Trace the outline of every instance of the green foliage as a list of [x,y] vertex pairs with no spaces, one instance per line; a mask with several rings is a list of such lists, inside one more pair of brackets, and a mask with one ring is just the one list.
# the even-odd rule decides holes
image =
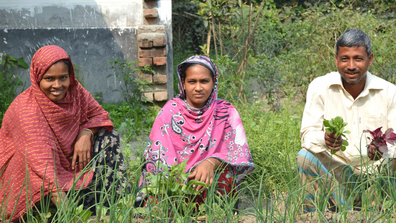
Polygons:
[[3,54],[1,60],[2,58],[0,69],[1,67],[0,74],[0,125],[1,127],[1,122],[5,113],[9,106],[12,102],[15,96],[17,87],[23,85],[23,84],[19,77],[15,76],[13,68],[22,67],[20,68],[28,69],[29,67],[27,63],[25,62],[23,58],[16,58],[8,54]]
[[[340,137],[338,136],[343,136],[344,138],[343,143],[341,146],[341,151],[345,151],[347,146],[349,145],[347,138],[345,134],[350,134],[350,131],[348,130],[344,130],[346,126],[349,123],[344,122],[344,120],[339,116],[338,116],[330,120],[328,120],[324,119],[323,124],[325,128],[325,131],[330,133],[334,133],[336,138]],[[334,154],[338,151],[334,150],[331,150],[331,154]]]
[[[142,75],[151,75],[155,74],[151,67],[139,67],[136,65],[140,62],[130,62],[123,59],[114,59],[109,62],[111,68],[114,72],[116,76],[122,83],[120,89],[122,95],[125,101],[117,105],[115,104],[102,104],[102,107],[109,112],[109,118],[113,121],[115,129],[124,137],[123,139],[125,143],[129,143],[132,140],[136,140],[141,136],[147,136],[150,132],[152,126],[158,111],[155,106],[151,106],[145,104],[146,100],[142,95],[142,92],[152,89],[148,87],[151,83],[137,76],[137,74]],[[101,95],[97,93],[96,98],[101,98]],[[108,75],[112,76],[113,74]]]
[[249,176],[250,181],[254,181],[261,178],[265,179],[265,184],[262,189],[267,193],[275,188],[284,189],[287,184],[281,180],[285,177],[292,171],[296,169],[295,160],[296,153],[301,149],[301,143],[299,134],[301,117],[302,112],[301,107],[293,107],[289,104],[281,108],[279,113],[267,111],[263,103],[258,103],[248,104],[238,103],[233,105],[237,108],[242,120],[247,138],[248,143],[256,168]]
[[157,174],[148,173],[147,180],[150,181],[150,184],[145,186],[142,190],[142,192],[148,195],[159,195],[176,196],[193,195],[197,195],[201,192],[196,191],[193,185],[197,185],[205,187],[208,187],[205,183],[194,180],[188,180],[189,173],[185,173],[185,167],[187,164],[187,159],[182,162],[177,164],[170,167],[166,166],[158,161],[158,169],[162,171]]
[[119,133],[125,137],[126,142],[130,142],[132,140],[136,140],[139,136],[144,135],[149,135],[156,116],[158,112],[158,108],[154,106],[149,106],[142,103],[138,103],[132,104],[127,102],[123,102],[119,105],[115,104],[107,103],[102,104],[102,106],[105,110],[109,112],[109,116],[113,123],[115,128]]
[[248,88],[247,81],[251,78],[253,73],[249,70],[256,60],[252,56],[253,46],[259,21],[264,9],[266,8],[264,2],[257,7],[253,7],[253,5],[248,5],[244,4],[240,1],[218,0],[214,1],[199,2],[200,10],[197,14],[203,18],[205,26],[208,27],[207,44],[200,47],[205,55],[210,55],[210,45],[213,35],[214,54],[219,67],[222,66],[226,71],[227,79],[226,88],[231,87],[233,93],[224,95],[227,100],[238,100],[247,101]]
[[[202,18],[195,14],[198,12],[199,8],[197,1],[185,0],[172,1],[172,24],[173,46],[176,51],[184,53],[187,52],[192,55],[200,52],[198,45],[203,44],[206,31]],[[174,56],[178,56],[175,53]]]
[[[110,67],[114,72],[116,76],[122,83],[119,90],[115,91],[120,91],[124,98],[124,100],[134,106],[139,106],[142,100],[145,102],[147,102],[146,98],[143,99],[142,92],[146,90],[152,90],[148,87],[152,83],[137,76],[137,74],[142,75],[155,75],[155,71],[149,66],[141,67],[138,66],[139,62],[131,62],[124,59],[116,58],[109,62]],[[109,74],[108,77],[113,76],[113,74]]]
[[[368,71],[395,84],[396,82],[394,74],[396,70],[396,62],[392,59],[396,51],[395,13],[396,1],[374,0],[352,1],[345,0],[327,1],[284,1],[280,0],[254,1],[242,1],[241,6],[238,1],[213,0],[211,1],[196,1],[200,8],[198,13],[205,22],[207,31],[211,34],[212,38],[208,35],[206,39],[211,39],[211,45],[207,45],[207,41],[203,41],[201,47],[204,54],[209,53],[221,69],[219,73],[220,79],[219,96],[231,101],[240,100],[246,101],[252,97],[251,91],[258,91],[265,95],[268,103],[273,111],[279,111],[281,98],[293,98],[300,101],[305,101],[306,93],[309,83],[318,76],[337,70],[334,60],[336,39],[347,29],[358,28],[368,34],[372,41],[372,48],[374,55],[374,62]],[[260,6],[264,1],[263,10],[259,14]],[[249,3],[254,4],[250,8]]]

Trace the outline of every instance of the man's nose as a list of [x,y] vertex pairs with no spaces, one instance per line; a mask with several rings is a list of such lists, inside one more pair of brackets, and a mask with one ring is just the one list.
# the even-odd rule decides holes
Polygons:
[[356,64],[354,60],[352,59],[348,61],[347,68],[351,70],[354,70],[356,68]]

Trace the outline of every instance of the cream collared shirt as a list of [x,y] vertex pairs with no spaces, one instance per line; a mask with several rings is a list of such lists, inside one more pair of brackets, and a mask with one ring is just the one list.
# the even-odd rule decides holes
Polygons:
[[[348,139],[349,145],[344,152],[338,151],[334,157],[354,166],[358,168],[366,162],[376,165],[380,162],[371,162],[367,156],[367,145],[370,141],[366,138],[371,135],[363,132],[363,130],[368,130],[372,131],[381,126],[384,133],[390,126],[396,130],[396,86],[367,72],[367,76],[365,86],[359,96],[355,99],[344,89],[339,72],[333,72],[323,76],[319,77],[312,81],[307,92],[307,99],[304,111],[300,133],[302,142],[302,147],[313,153],[330,152],[325,144],[324,133],[323,118],[330,119],[340,115],[348,124],[345,128],[352,133],[346,135]],[[389,150],[388,153],[384,154],[384,158],[394,157],[395,153],[395,146],[388,146]]]

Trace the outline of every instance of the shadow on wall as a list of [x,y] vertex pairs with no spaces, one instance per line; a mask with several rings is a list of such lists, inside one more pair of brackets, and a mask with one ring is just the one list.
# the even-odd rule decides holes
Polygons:
[[[24,0],[15,0],[12,5],[2,4],[0,8],[0,53],[7,53],[18,58],[22,56],[29,65],[33,55],[41,47],[47,45],[57,45],[65,49],[71,57],[74,64],[82,68],[78,72],[88,90],[93,94],[103,92],[103,102],[118,102],[121,97],[120,92],[114,91],[119,89],[120,81],[115,78],[114,72],[108,65],[111,59],[120,58],[132,61],[138,61],[137,34],[137,27],[142,21],[142,0],[121,0],[116,5],[109,0],[98,4],[94,1],[84,1],[84,5],[76,1],[70,1],[66,4],[44,4],[49,1],[39,0],[35,1],[35,5],[28,5]],[[19,73],[26,84],[25,88],[30,87],[29,71],[21,69]]]

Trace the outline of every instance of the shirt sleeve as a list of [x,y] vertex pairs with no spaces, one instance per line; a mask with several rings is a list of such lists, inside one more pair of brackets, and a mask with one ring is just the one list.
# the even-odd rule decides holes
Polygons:
[[[388,92],[388,96],[389,100],[388,101],[388,112],[387,110],[388,115],[387,116],[388,128],[393,128],[394,132],[396,129],[396,86],[392,85],[390,85]],[[388,144],[388,152],[383,155],[384,158],[395,158],[396,143],[395,145]]]
[[326,146],[324,138],[323,120],[324,116],[324,99],[325,95],[324,88],[325,90],[324,84],[320,77],[310,83],[307,93],[306,105],[304,110],[300,133],[302,145],[302,147],[313,153],[319,153],[325,151],[327,147]]

